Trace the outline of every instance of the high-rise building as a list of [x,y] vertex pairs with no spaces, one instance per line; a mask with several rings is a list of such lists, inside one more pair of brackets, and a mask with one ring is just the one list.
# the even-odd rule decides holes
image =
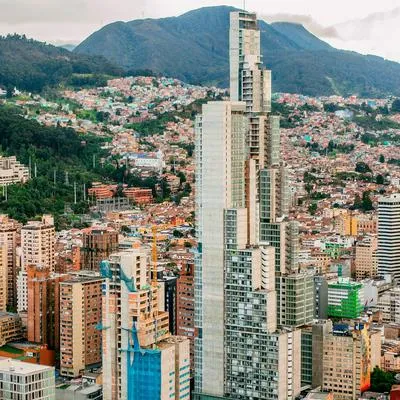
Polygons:
[[118,250],[118,232],[111,228],[107,227],[89,227],[91,228],[84,229],[82,239],[83,244],[81,250],[81,268],[85,270],[90,270],[99,271],[101,261],[106,260],[110,255]]
[[[260,50],[260,33],[255,14],[240,11],[231,13],[230,45],[231,101],[209,103],[203,106],[202,113],[196,120],[196,221],[198,249],[195,259],[195,327],[198,331],[195,341],[195,398],[203,399],[226,398],[251,399],[293,399],[299,394],[301,385],[300,376],[301,331],[291,326],[278,330],[277,309],[277,274],[293,272],[297,263],[296,225],[286,220],[288,207],[287,196],[287,174],[280,160],[279,118],[271,116],[271,73],[263,68]],[[311,278],[311,297],[305,295],[313,313],[313,282]],[[293,321],[308,320],[308,305],[307,312]]]
[[60,282],[68,278],[68,275],[52,274],[48,268],[33,265],[26,267],[27,277],[27,309],[28,315],[27,332],[29,341],[47,345],[49,349],[58,351],[60,347]]
[[103,280],[98,276],[81,276],[74,276],[60,283],[60,374],[64,376],[73,377],[80,377],[87,367],[101,364],[101,331],[98,330],[98,325],[101,321],[102,307],[102,292],[101,288]]
[[355,250],[355,274],[357,279],[360,280],[366,278],[373,278],[377,276],[377,237],[372,235],[364,237],[356,243]]
[[308,324],[312,322],[314,318],[314,283],[313,274],[305,272],[300,272],[302,273],[281,274],[277,277],[279,290],[277,290],[278,314],[278,326],[295,327],[300,327]]
[[400,246],[400,194],[393,194],[388,197],[380,197],[378,203],[378,248],[377,252],[378,256],[378,273],[381,275],[390,275],[394,281],[400,281],[400,254],[399,250]]
[[22,269],[25,269],[29,265],[39,266],[53,272],[55,268],[55,230],[53,217],[49,215],[43,215],[41,221],[30,221],[22,227],[21,232],[22,260]]
[[331,333],[333,325],[331,320],[320,320],[312,325],[312,364],[311,368],[312,372],[312,382],[311,384],[313,388],[321,387],[323,383],[323,362],[324,358],[323,355],[324,343],[325,337]]
[[15,309],[17,304],[17,272],[18,274],[16,263],[17,234],[17,222],[9,218],[5,215],[0,215],[0,247],[6,247],[7,255],[6,278],[7,276],[7,291],[6,296],[7,304],[11,309]]
[[0,399],[11,399],[28,400],[32,399],[49,400],[55,400],[55,373],[54,368],[15,360],[14,359],[1,357],[0,360]]
[[139,248],[112,254],[107,261],[101,262],[101,272],[105,280],[103,285],[102,320],[100,327],[102,331],[103,355],[103,394],[105,400],[136,400],[147,398],[165,400],[172,399],[179,400],[190,399],[190,344],[186,337],[170,336],[168,312],[159,311],[159,293],[157,281],[151,279],[151,271],[148,251]]
[[354,400],[359,398],[361,393],[369,389],[372,368],[375,366],[371,360],[371,355],[374,350],[380,351],[380,349],[372,349],[370,344],[379,342],[379,332],[369,331],[366,325],[362,324],[356,324],[353,328],[345,324],[340,325],[334,325],[332,332],[324,336],[322,358],[323,356],[323,375],[322,390],[334,392],[334,398],[340,400]]

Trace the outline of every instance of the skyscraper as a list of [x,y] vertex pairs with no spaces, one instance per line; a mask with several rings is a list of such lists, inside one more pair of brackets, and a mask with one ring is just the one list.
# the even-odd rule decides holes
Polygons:
[[[289,239],[295,237],[296,227],[284,219],[287,214],[286,171],[280,160],[279,118],[271,116],[271,73],[263,68],[260,53],[260,33],[255,14],[240,11],[231,13],[230,47],[231,89],[231,101],[211,102],[203,106],[202,114],[196,120],[196,217],[198,248],[195,260],[195,324],[198,334],[195,340],[195,398],[204,399],[225,398],[248,399],[293,399],[300,391],[300,368],[301,332],[293,327],[278,329],[277,308],[276,273],[284,272],[296,263],[296,244],[288,245]],[[313,306],[312,296],[306,299]]]
[[388,197],[380,197],[378,204],[378,248],[377,252],[378,258],[378,274],[383,275],[390,275],[394,281],[400,281],[400,194],[394,194]]

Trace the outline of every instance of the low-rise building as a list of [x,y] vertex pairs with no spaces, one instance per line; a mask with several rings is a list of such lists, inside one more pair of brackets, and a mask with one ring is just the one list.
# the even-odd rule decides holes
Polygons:
[[0,358],[0,399],[7,399],[30,400],[32,399],[49,400],[55,400],[55,373],[54,368],[46,366],[28,363],[8,358]]
[[29,168],[18,162],[15,156],[7,157],[0,156],[0,186],[5,186],[21,182],[24,183],[29,179]]

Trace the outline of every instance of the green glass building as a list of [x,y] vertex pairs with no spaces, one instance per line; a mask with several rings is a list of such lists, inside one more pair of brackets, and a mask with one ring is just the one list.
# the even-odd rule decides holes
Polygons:
[[351,281],[347,278],[340,278],[337,282],[328,284],[328,317],[337,318],[346,318],[355,319],[360,317],[364,308],[364,296],[362,283]]

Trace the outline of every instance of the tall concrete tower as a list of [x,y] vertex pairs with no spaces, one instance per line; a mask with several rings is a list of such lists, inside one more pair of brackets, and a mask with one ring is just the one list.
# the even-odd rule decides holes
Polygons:
[[400,281],[400,198],[400,194],[394,194],[388,197],[383,197],[379,198],[378,207],[378,248],[377,252],[378,256],[378,274],[383,275],[390,275],[392,279],[398,282]]
[[[299,330],[290,326],[278,330],[276,274],[293,264],[293,258],[287,251],[297,246],[286,247],[287,238],[294,236],[295,231],[285,219],[287,215],[286,172],[280,158],[279,118],[271,115],[271,73],[263,68],[260,51],[260,32],[255,14],[240,11],[231,13],[230,47],[231,87],[231,102],[212,102],[203,106],[202,115],[196,118],[196,220],[198,247],[195,262],[195,325],[199,335],[195,340],[195,399],[293,399],[300,391],[300,359],[301,335]],[[280,241],[273,241],[277,229]]]

